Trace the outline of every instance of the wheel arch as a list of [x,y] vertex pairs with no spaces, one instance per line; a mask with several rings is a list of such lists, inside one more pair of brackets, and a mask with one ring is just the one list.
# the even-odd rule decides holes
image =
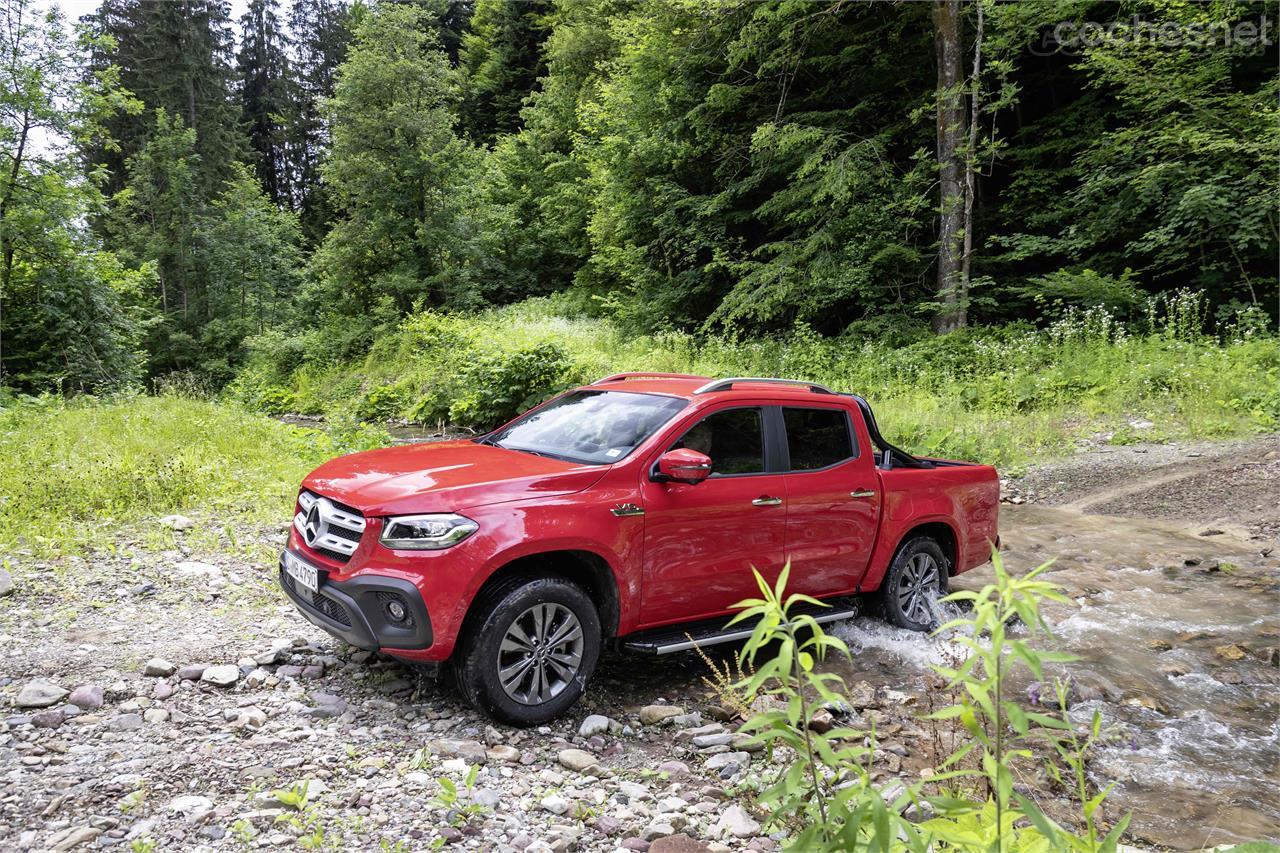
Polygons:
[[588,550],[565,548],[522,555],[502,564],[488,576],[471,599],[464,621],[464,631],[477,616],[477,604],[518,585],[521,579],[537,577],[558,577],[576,584],[584,589],[595,605],[599,615],[602,639],[616,636],[620,613],[618,583],[613,569],[603,556]]
[[907,544],[914,539],[924,537],[929,538],[937,542],[949,562],[948,571],[949,576],[955,576],[959,559],[959,541],[955,530],[948,522],[938,520],[918,524],[908,530],[901,536],[892,553],[890,563]]

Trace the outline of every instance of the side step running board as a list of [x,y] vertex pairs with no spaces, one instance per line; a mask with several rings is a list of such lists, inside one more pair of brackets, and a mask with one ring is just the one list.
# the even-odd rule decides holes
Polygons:
[[[722,618],[668,626],[637,633],[621,639],[620,644],[623,649],[641,654],[662,655],[690,650],[696,647],[704,647],[744,640],[750,637],[758,623],[755,619],[725,627],[730,618]],[[830,602],[831,607],[798,606],[792,610],[812,616],[816,622],[822,624],[852,618],[858,614],[858,609],[853,599],[837,599]]]

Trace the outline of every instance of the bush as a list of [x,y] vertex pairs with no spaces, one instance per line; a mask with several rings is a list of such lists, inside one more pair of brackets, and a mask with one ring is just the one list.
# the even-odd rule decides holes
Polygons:
[[459,425],[479,428],[494,427],[570,386],[571,363],[562,349],[554,344],[544,344],[509,355],[490,356],[481,359],[464,372],[463,384],[468,390],[449,407],[450,420]]

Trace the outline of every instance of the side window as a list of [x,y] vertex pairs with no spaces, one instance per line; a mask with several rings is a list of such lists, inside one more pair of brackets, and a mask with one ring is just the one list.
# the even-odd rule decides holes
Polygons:
[[791,470],[811,470],[824,468],[855,456],[847,415],[844,411],[832,409],[783,408],[783,415],[789,450]]
[[713,463],[711,477],[765,472],[762,416],[760,408],[740,408],[714,413],[691,427],[671,449],[688,448],[701,452],[710,457]]

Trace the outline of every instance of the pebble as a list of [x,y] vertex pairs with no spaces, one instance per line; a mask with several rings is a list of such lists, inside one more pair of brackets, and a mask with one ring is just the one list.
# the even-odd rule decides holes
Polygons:
[[611,722],[610,718],[606,716],[593,714],[585,718],[581,724],[578,732],[580,737],[590,737],[594,735],[606,733],[609,729]]
[[569,811],[569,801],[564,797],[557,794],[551,794],[541,799],[540,804],[542,809],[557,815],[562,815]]
[[598,767],[598,761],[594,755],[581,749],[569,748],[560,751],[557,756],[558,763],[571,770],[582,772]]
[[44,679],[36,679],[26,683],[20,690],[16,700],[17,708],[42,708],[51,706],[58,703],[68,696],[68,691],[56,684]]
[[214,666],[204,669],[200,677],[200,681],[219,687],[228,687],[233,685],[240,679],[240,671],[237,666],[230,664]]
[[738,838],[749,838],[759,834],[761,827],[760,823],[750,816],[741,806],[735,804],[730,806],[725,810],[713,829],[713,833],[718,836],[728,834]]
[[94,685],[86,684],[76,687],[70,694],[67,701],[81,710],[94,710],[103,706],[103,691],[101,687]]
[[667,705],[649,705],[641,708],[639,712],[639,719],[643,725],[657,725],[686,713],[682,707]]
[[144,665],[143,674],[150,677],[167,677],[174,674],[177,668],[176,665],[162,658],[152,658]]

